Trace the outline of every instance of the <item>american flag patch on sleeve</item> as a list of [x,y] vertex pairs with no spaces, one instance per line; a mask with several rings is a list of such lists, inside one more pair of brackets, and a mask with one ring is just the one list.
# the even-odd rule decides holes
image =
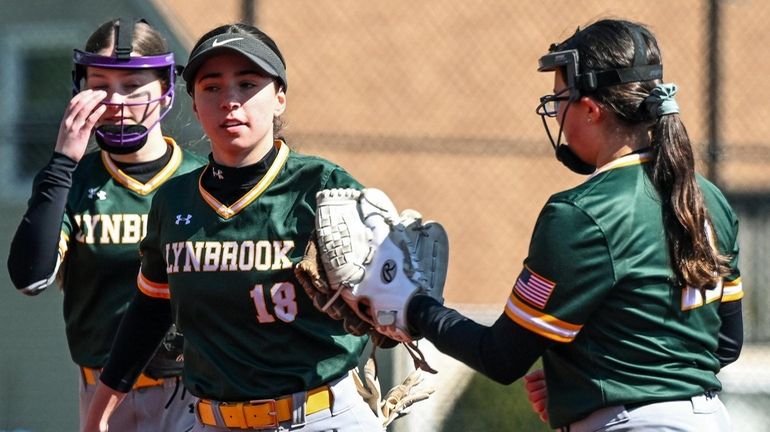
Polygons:
[[529,303],[542,309],[544,308],[556,284],[532,271],[525,265],[515,283],[514,288],[515,293],[521,298]]

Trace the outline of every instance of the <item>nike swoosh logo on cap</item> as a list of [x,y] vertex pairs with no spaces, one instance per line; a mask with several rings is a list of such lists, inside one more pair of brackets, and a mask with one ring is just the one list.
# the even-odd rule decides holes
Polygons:
[[223,45],[234,41],[241,40],[244,38],[238,37],[240,38],[235,38],[227,39],[220,41],[219,42],[216,38],[213,42],[211,47],[215,47]]

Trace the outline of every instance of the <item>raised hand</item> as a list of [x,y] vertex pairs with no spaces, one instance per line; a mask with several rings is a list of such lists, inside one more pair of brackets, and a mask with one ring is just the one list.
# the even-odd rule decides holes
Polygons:
[[97,122],[107,110],[107,106],[100,103],[108,96],[106,91],[88,89],[77,94],[71,99],[64,113],[58,134],[55,151],[63,154],[77,162],[81,159],[86,149],[92,131]]

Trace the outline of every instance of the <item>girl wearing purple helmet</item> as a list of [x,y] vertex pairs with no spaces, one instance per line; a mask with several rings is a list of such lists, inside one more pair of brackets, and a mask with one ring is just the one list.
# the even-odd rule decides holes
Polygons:
[[[37,295],[56,279],[64,294],[64,316],[70,354],[80,370],[80,408],[81,428],[102,368],[106,363],[117,328],[136,289],[136,276],[139,266],[138,242],[144,237],[150,203],[158,187],[169,179],[203,165],[199,158],[181,149],[172,138],[163,135],[160,123],[172,106],[176,71],[173,56],[162,36],[144,21],[117,19],[101,25],[89,38],[83,51],[74,50],[73,97],[65,111],[51,160],[36,177],[27,210],[13,239],[8,261],[9,273],[16,288],[28,295]],[[123,404],[109,422],[115,431],[188,430],[195,420],[189,411],[194,399],[181,385],[181,336],[172,327]],[[86,153],[92,134],[102,151]]]

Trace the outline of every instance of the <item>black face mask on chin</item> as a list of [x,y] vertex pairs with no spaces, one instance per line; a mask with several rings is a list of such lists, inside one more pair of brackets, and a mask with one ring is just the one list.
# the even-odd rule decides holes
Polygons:
[[142,125],[103,125],[96,128],[95,139],[101,149],[113,154],[127,154],[135,152],[142,148],[147,141],[148,135],[148,129]]
[[555,154],[557,159],[565,166],[575,173],[583,175],[591,175],[596,169],[596,167],[581,160],[571,149],[568,145],[562,144],[558,144],[555,148]]

